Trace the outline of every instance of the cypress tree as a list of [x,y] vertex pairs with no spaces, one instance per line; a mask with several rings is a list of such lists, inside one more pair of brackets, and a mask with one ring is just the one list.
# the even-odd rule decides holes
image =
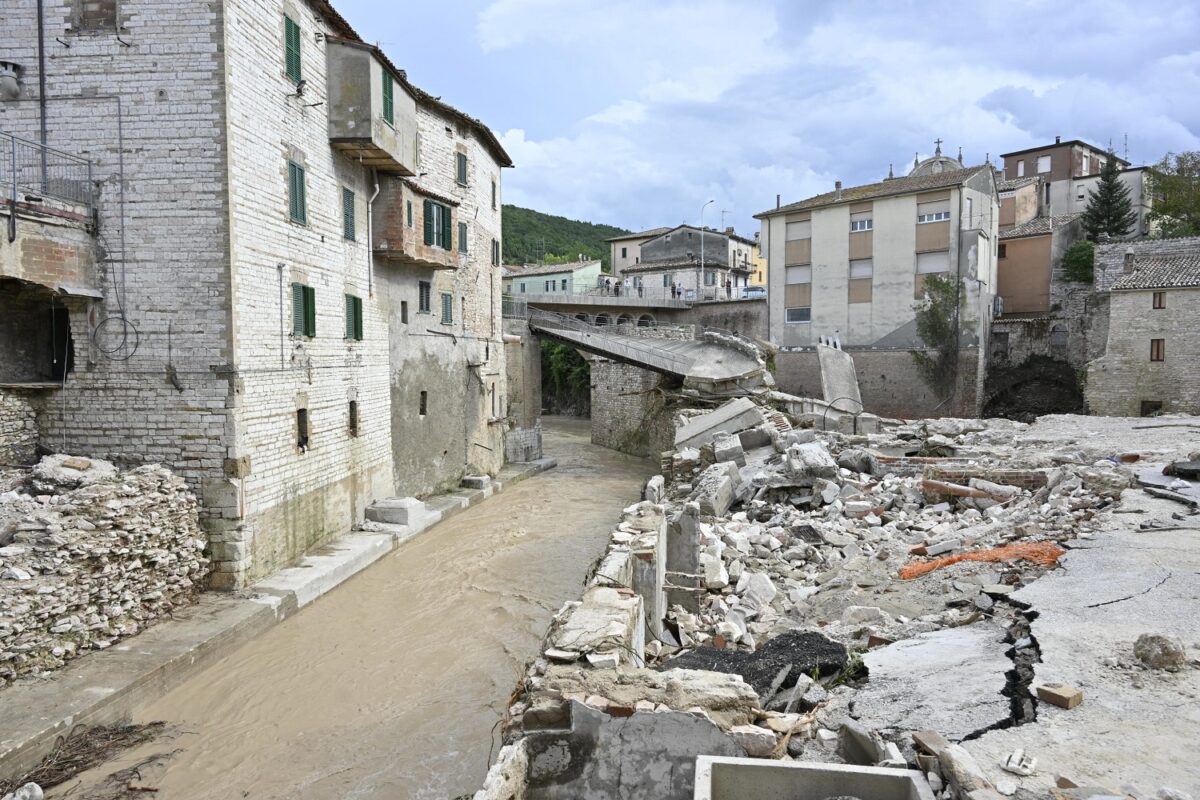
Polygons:
[[1090,194],[1088,204],[1083,214],[1081,222],[1089,238],[1095,241],[1103,234],[1116,238],[1124,237],[1136,225],[1137,215],[1132,206],[1129,188],[1120,181],[1117,160],[1113,152],[1109,150],[1096,187]]

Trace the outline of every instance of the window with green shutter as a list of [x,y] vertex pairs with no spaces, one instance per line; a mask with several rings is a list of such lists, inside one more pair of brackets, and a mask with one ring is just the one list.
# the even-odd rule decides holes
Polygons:
[[407,211],[407,226],[412,229],[413,226],[413,205],[411,200],[408,200],[406,209]]
[[305,168],[294,161],[288,160],[288,183],[289,217],[293,222],[306,224]]
[[458,225],[459,246],[458,247],[459,252],[464,253],[468,253],[468,233],[467,224],[461,221]]
[[431,283],[427,281],[420,281],[418,286],[419,290],[419,307],[418,309],[420,313],[431,313]]
[[456,160],[457,167],[456,174],[456,179],[458,184],[463,186],[467,185],[467,156],[463,153],[456,153]]
[[344,238],[349,241],[355,241],[356,237],[355,200],[355,193],[351,190],[347,188],[343,188],[342,194],[343,208],[343,226]]
[[453,296],[449,293],[441,293],[441,324],[452,324],[453,320]]
[[292,333],[297,336],[316,337],[316,327],[315,288],[294,281],[292,285],[292,308],[293,324]]
[[301,54],[300,31],[299,24],[289,16],[285,16],[285,63],[286,73],[289,78],[297,83],[302,79],[301,66]]
[[430,200],[424,200],[424,244],[432,246],[436,246],[448,250],[452,249],[451,211],[449,207]]
[[500,242],[496,239],[492,239],[491,255],[492,265],[497,267],[500,263]]
[[385,71],[383,77],[383,93],[382,104],[384,120],[389,124],[394,124],[393,78],[391,74]]
[[363,303],[361,298],[350,294],[345,294],[345,338],[360,341],[364,339],[363,312]]

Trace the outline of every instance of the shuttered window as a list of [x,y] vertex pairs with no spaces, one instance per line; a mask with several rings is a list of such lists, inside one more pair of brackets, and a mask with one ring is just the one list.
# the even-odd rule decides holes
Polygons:
[[413,228],[413,205],[411,200],[408,200],[406,204],[407,224],[409,228]]
[[950,216],[950,200],[942,200],[924,203],[919,203],[917,207],[918,219],[918,224],[928,223],[949,220]]
[[491,261],[493,266],[499,266],[501,258],[500,247],[500,241],[496,239],[492,239],[492,248]]
[[342,195],[343,211],[343,229],[344,239],[355,242],[356,234],[355,203],[355,193],[351,190],[347,188],[343,188]]
[[298,336],[315,337],[316,329],[315,288],[303,284],[294,282],[292,286],[292,311],[293,321],[292,334]]
[[852,213],[850,216],[850,228],[851,232],[871,231],[873,227],[873,219],[871,210],[866,212]]
[[468,237],[467,224],[461,221],[458,225],[458,235],[459,239],[458,248],[459,252],[464,253],[468,253]]
[[390,73],[385,71],[383,75],[383,84],[382,107],[383,115],[384,119],[389,125],[394,124],[394,93],[393,79]]
[[288,160],[288,183],[289,217],[291,221],[303,224],[307,223],[306,208],[305,168],[294,161]]
[[811,220],[803,220],[805,221],[789,222],[786,225],[786,240],[791,241],[811,238]]
[[873,276],[873,263],[872,259],[859,259],[849,261],[849,275],[850,279],[869,278]]
[[441,293],[441,324],[451,324],[453,321],[453,296],[449,293]]
[[812,279],[812,266],[790,266],[785,268],[785,284],[790,285],[805,283],[811,283]]
[[436,246],[448,250],[452,249],[451,214],[449,207],[430,200],[424,200],[424,244],[432,246]]
[[459,185],[467,185],[467,155],[462,153],[456,153],[456,180]]
[[418,311],[421,313],[431,313],[431,286],[430,282],[424,281],[420,281],[418,285],[419,291],[419,300]]
[[285,16],[285,67],[287,76],[293,81],[298,82],[302,79],[301,66],[301,54],[300,31],[299,25],[291,17]]
[[916,254],[916,272],[919,274],[926,274],[948,272],[950,267],[948,251],[938,251],[934,252],[920,253]]
[[363,304],[361,298],[350,294],[345,294],[345,338],[360,341],[364,338],[363,313]]

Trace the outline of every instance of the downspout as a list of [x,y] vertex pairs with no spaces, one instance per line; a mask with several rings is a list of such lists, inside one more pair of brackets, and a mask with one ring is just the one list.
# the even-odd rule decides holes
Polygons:
[[374,189],[373,193],[368,200],[367,229],[368,286],[368,292],[369,296],[373,296],[373,217],[372,206],[380,191],[376,168],[371,167],[371,178]]
[[48,172],[46,147],[48,143],[47,122],[46,74],[45,63],[44,22],[44,0],[37,0],[38,56],[40,128],[42,189],[45,193],[48,183]]

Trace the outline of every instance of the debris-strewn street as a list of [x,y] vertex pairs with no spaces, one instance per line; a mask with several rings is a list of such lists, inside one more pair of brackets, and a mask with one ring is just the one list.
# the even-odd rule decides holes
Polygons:
[[[646,789],[669,773],[658,797],[691,797],[695,754],[920,770],[933,797],[956,798],[1128,795],[1136,798],[1180,797],[1200,783],[1200,771],[1180,758],[1177,742],[1200,736],[1194,696],[1200,686],[1192,618],[1200,582],[1193,542],[1200,531],[1191,466],[1200,447],[1200,419],[1179,416],[1148,420],[1050,416],[1032,425],[1002,420],[944,419],[885,425],[882,433],[860,436],[803,429],[786,431],[732,404],[712,412],[686,412],[676,421],[689,442],[663,459],[663,475],[648,482],[645,501],[627,509],[583,599],[561,610],[509,713],[507,751],[480,797],[508,797],[513,784],[529,785],[532,797],[624,796],[619,787]],[[639,777],[611,769],[619,758],[640,767]],[[655,603],[666,605],[665,622],[655,617]]]

